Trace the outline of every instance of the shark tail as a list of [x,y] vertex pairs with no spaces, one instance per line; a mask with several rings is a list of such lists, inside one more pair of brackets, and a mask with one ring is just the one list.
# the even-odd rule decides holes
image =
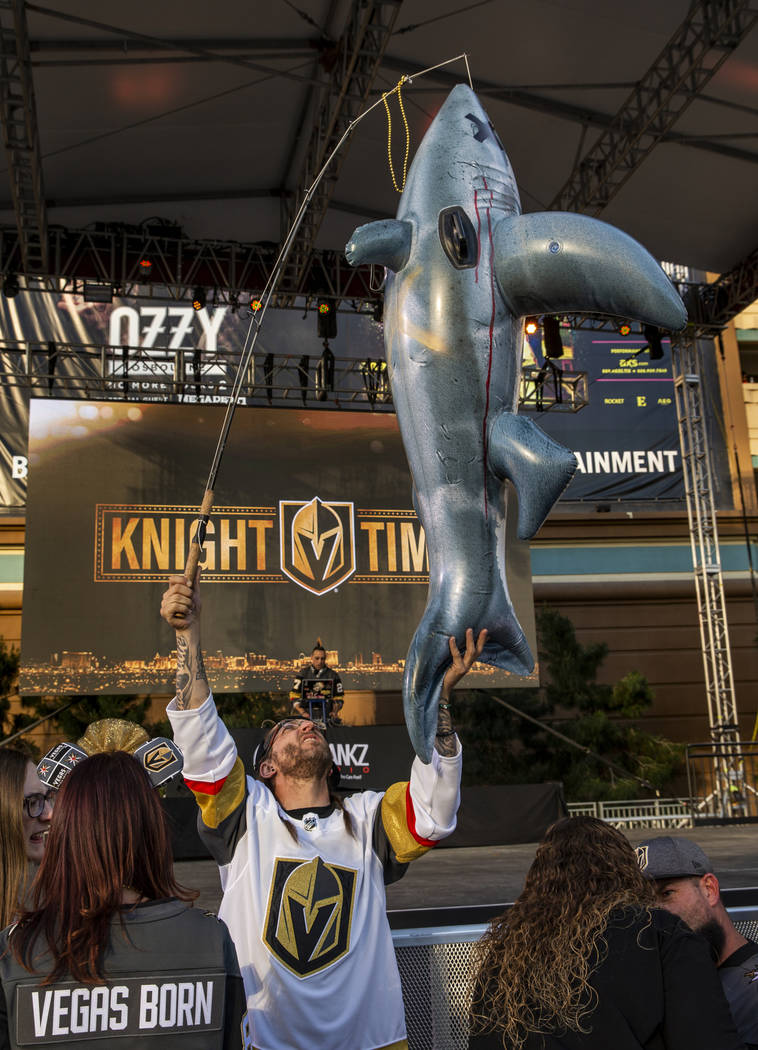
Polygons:
[[495,417],[490,426],[488,446],[488,459],[490,467],[497,477],[510,480],[514,485],[518,498],[518,536],[523,540],[535,535],[556,501],[572,479],[577,467],[577,460],[573,453],[552,439],[531,420],[503,410]]
[[498,574],[478,594],[474,587],[454,595],[449,587],[431,592],[424,614],[412,640],[406,659],[403,689],[405,719],[412,745],[423,762],[430,762],[437,727],[439,699],[444,675],[451,662],[449,639],[452,635],[461,650],[465,647],[465,631],[472,626],[475,637],[482,628],[488,628],[488,638],[480,660],[517,675],[529,675],[534,667],[534,660],[524,633],[515,615],[504,582]]

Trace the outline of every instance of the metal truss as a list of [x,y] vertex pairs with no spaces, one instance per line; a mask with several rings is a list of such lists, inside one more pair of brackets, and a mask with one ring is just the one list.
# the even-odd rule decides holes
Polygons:
[[[26,285],[46,287],[53,291],[82,291],[83,282],[94,282],[106,296],[109,288],[117,295],[159,299],[191,300],[194,288],[199,286],[214,294],[218,301],[241,306],[263,288],[277,256],[277,247],[221,241],[195,241],[184,238],[180,227],[168,225],[137,227],[114,224],[96,224],[92,230],[70,230],[56,226],[48,232],[49,275]],[[319,295],[331,296],[346,309],[376,307],[380,294],[371,288],[371,266],[351,268],[339,251],[314,251],[300,280],[301,294],[306,300]],[[0,227],[0,272],[22,272],[22,245],[16,230]],[[279,307],[294,306],[294,289],[285,279],[270,305]],[[149,261],[149,276],[141,264]]]
[[[277,246],[235,242],[190,240],[184,237],[181,227],[168,224],[133,226],[117,223],[102,223],[84,231],[55,226],[47,234],[46,251],[49,267],[45,274],[26,282],[29,287],[46,287],[52,291],[83,291],[83,282],[94,282],[107,297],[109,288],[116,295],[154,299],[191,300],[195,288],[202,287],[218,302],[243,307],[264,287],[277,255]],[[297,308],[322,295],[333,299],[338,309],[367,312],[375,310],[381,300],[381,291],[370,266],[351,268],[340,251],[312,251],[295,288],[290,271],[285,272],[270,305],[282,308]],[[710,285],[673,280],[685,304],[694,333],[711,336],[758,297],[758,249]],[[16,229],[0,226],[0,273],[26,273],[23,262],[23,244]],[[565,315],[573,329],[617,330],[617,323],[602,317]],[[150,261],[149,277],[140,263]],[[632,323],[634,332],[642,328]]]
[[703,659],[711,742],[718,747],[718,754],[714,759],[715,797],[721,804],[730,797],[735,779],[742,779],[738,720],[729,637],[708,440],[705,423],[705,409],[701,385],[701,371],[697,339],[686,334],[672,342],[672,366],[694,573]]
[[47,238],[47,222],[39,140],[24,0],[1,0],[0,5],[0,116],[8,166],[11,195],[17,223],[20,256],[18,269],[26,273],[48,273]]
[[738,314],[758,299],[758,247],[728,271],[720,275],[717,280],[709,284],[675,284],[687,308],[690,322],[696,330],[711,334],[722,329]]
[[321,97],[314,100],[314,121],[294,196],[285,211],[288,228],[309,193],[310,202],[289,252],[281,283],[293,295],[303,290],[318,232],[329,206],[346,153],[345,148],[333,159],[325,175],[314,188],[314,183],[331,153],[350,124],[362,111],[381,63],[382,57],[392,33],[402,0],[353,0],[347,26],[338,45],[337,58]]
[[[210,352],[184,348],[176,350],[169,349],[0,339],[0,390],[20,389],[36,396],[142,401],[226,403],[236,375],[239,355],[225,350]],[[301,403],[311,408],[362,410],[394,412],[387,366],[385,360],[332,358],[331,370],[319,369],[319,357],[312,355],[259,354],[251,363],[243,385],[241,402],[248,405],[296,407]],[[533,368],[524,369],[519,406],[523,410],[576,412],[588,403],[587,376],[584,372],[562,374],[554,368],[547,377]]]
[[605,130],[590,150],[578,161],[565,184],[550,204],[551,209],[582,212],[598,216],[656,145],[663,139],[693,100],[750,31],[758,18],[758,11],[750,8],[750,0],[695,0],[683,22],[646,74],[642,77],[615,116],[610,127]]
[[[615,116],[593,108],[585,104],[575,104],[518,87],[512,87],[477,77],[476,82],[477,94],[483,97],[492,98],[504,103],[557,117],[587,127],[597,128],[603,131],[614,127]],[[681,134],[669,130],[661,136],[659,141],[681,145],[694,149],[722,155],[752,163],[758,162],[758,153],[735,146],[719,139]],[[407,59],[385,55],[382,64],[384,69],[413,76],[424,67]],[[449,91],[460,81],[459,77],[440,69],[426,75]],[[721,105],[731,105],[719,99]]]
[[550,410],[576,412],[590,403],[587,372],[564,372],[551,359],[547,359],[542,368],[537,368],[532,366],[524,367],[522,371],[519,401],[519,411],[532,410],[539,412]]

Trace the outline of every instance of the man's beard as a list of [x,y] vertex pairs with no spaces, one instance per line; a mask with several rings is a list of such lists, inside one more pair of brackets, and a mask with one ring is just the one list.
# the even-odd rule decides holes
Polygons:
[[711,919],[706,922],[697,928],[696,932],[705,938],[708,942],[714,962],[718,963],[722,954],[726,938],[725,932],[716,919]]
[[290,743],[283,747],[279,754],[278,761],[279,772],[294,779],[305,780],[319,779],[328,773],[332,765],[332,758],[328,746],[325,741],[323,747],[313,748],[304,754],[302,744]]

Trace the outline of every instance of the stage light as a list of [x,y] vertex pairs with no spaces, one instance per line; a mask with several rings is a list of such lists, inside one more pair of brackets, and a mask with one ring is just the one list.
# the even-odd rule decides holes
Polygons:
[[319,338],[326,340],[337,337],[337,321],[335,305],[332,300],[324,298],[319,298],[317,304],[317,329]]
[[52,394],[55,381],[55,375],[58,358],[58,345],[53,341],[48,341],[47,346],[48,372],[48,393]]
[[656,326],[650,325],[645,325],[643,329],[643,333],[648,345],[649,355],[651,360],[660,360],[664,358],[664,353],[661,340],[660,331]]
[[316,396],[317,400],[322,401],[326,400],[328,391],[334,391],[335,357],[327,345],[325,347],[316,367],[315,380]]
[[542,324],[545,353],[546,358],[559,358],[563,356],[564,351],[560,331],[560,324],[557,317],[544,316]]
[[152,272],[152,261],[146,257],[140,258],[139,267],[139,271],[141,279],[150,279]]
[[618,326],[618,331],[621,336],[626,337],[630,335],[632,330],[630,323],[626,322],[620,322]]
[[199,311],[205,308],[206,304],[206,290],[200,287],[196,287],[193,293],[192,306],[194,310]]
[[301,392],[302,404],[306,404],[309,382],[309,363],[310,359],[308,353],[301,356],[298,365],[298,373]]
[[84,281],[83,288],[83,297],[86,302],[111,303],[113,299],[113,289],[112,285],[101,284],[94,282]]
[[274,357],[273,353],[269,353],[264,357],[263,365],[264,383],[266,391],[266,396],[269,404],[272,404],[274,369]]
[[3,291],[6,298],[13,298],[19,294],[20,287],[17,275],[14,273],[8,273],[5,277],[3,283]]
[[263,304],[261,300],[255,297],[250,299],[250,308],[253,313],[257,313],[263,308]]
[[527,335],[533,335],[538,331],[539,327],[539,323],[538,318],[534,317],[527,317],[525,321],[525,331]]

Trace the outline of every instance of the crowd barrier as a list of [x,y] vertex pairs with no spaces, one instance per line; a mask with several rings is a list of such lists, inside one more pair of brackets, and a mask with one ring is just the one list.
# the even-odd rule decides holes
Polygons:
[[[402,983],[409,1045],[409,1050],[466,1050],[468,1043],[468,1015],[471,991],[473,947],[484,933],[490,920],[505,909],[505,904],[484,908],[430,909],[408,912],[393,912],[389,915],[396,955]],[[758,940],[758,889],[724,890],[722,896],[737,929],[748,939]]]
[[672,829],[681,829],[693,827],[692,814],[693,800],[678,798],[661,799],[588,802],[567,803],[570,816],[589,815],[603,820],[622,830],[633,828]]

